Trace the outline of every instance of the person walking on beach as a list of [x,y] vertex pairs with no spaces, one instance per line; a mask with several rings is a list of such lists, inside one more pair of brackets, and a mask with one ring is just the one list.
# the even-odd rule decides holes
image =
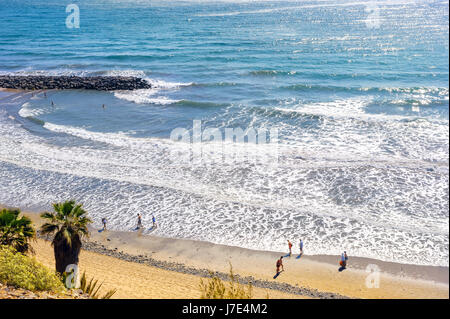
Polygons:
[[346,269],[348,257],[346,251],[344,251],[341,255],[340,265],[342,270],[345,269]]
[[138,218],[137,227],[139,230],[142,226],[142,219],[140,213],[137,214]]
[[301,238],[300,241],[299,245],[300,249],[300,254],[303,254],[303,242]]
[[287,239],[289,250],[289,258],[292,254],[292,246],[293,246],[291,242],[288,240]]
[[[276,265],[276,276],[275,274],[274,279],[281,273],[281,271],[284,271],[284,267],[282,259],[283,259],[283,256],[281,256],[280,259],[277,260]],[[280,269],[281,267],[281,270]]]
[[103,227],[103,231],[106,231],[106,227],[107,229],[106,225],[107,221],[106,218],[103,217],[102,220]]

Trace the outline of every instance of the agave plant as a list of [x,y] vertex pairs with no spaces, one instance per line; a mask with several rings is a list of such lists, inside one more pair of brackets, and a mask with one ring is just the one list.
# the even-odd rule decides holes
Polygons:
[[101,297],[100,298],[99,291],[103,284],[98,285],[98,280],[94,280],[92,277],[88,284],[88,282],[85,271],[83,273],[80,283],[80,288],[84,293],[89,295],[91,298],[96,299],[109,299],[115,294],[117,290],[115,289],[110,290],[107,292]]
[[41,226],[41,234],[54,234],[52,245],[54,249],[54,253],[56,266],[56,271],[62,275],[68,265],[73,264],[77,265],[79,260],[79,255],[82,245],[81,238],[89,236],[87,225],[92,222],[87,216],[87,212],[82,207],[82,205],[76,205],[75,201],[65,201],[67,202],[53,204],[54,212],[52,213],[46,212],[41,214],[41,217],[48,221]]
[[25,253],[32,250],[30,244],[30,240],[35,238],[35,231],[32,225],[32,221],[28,218],[24,216],[19,218],[20,212],[19,210],[2,209],[0,212],[0,245],[7,245],[13,247],[17,251],[21,253]]

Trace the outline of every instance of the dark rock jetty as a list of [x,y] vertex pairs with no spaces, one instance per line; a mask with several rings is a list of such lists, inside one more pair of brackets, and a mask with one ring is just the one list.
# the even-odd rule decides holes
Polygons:
[[4,75],[0,75],[0,88],[34,90],[67,89],[75,89],[96,90],[105,91],[146,89],[151,88],[151,84],[141,78],[134,77],[112,76],[94,76],[90,77],[68,76],[26,76]]

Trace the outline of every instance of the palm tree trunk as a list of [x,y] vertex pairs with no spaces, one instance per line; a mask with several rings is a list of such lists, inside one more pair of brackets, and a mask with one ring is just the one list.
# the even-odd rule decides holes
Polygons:
[[68,245],[64,240],[59,240],[61,241],[54,242],[54,249],[55,263],[56,271],[62,275],[66,270],[67,266],[73,264],[78,265],[79,259],[79,255],[81,248],[81,243],[80,239],[76,237],[72,239],[72,246]]

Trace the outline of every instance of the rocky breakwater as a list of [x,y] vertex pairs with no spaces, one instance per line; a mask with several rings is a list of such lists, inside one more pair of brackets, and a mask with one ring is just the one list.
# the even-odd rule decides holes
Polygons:
[[28,76],[0,75],[0,88],[12,89],[35,90],[66,89],[73,89],[96,90],[104,91],[125,90],[147,89],[151,87],[150,83],[141,78],[134,77],[112,76],[94,76],[90,77],[68,76]]

